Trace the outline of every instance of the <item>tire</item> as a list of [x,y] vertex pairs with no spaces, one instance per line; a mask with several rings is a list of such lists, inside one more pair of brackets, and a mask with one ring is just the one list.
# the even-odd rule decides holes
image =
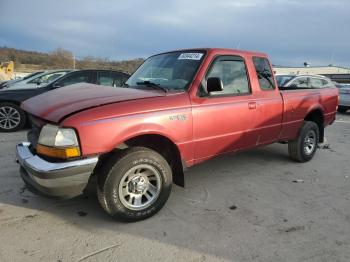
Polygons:
[[135,147],[126,150],[116,157],[112,157],[107,160],[98,171],[98,181],[97,194],[100,204],[105,211],[114,218],[128,222],[143,220],[156,214],[165,204],[170,194],[172,185],[172,172],[170,167],[166,160],[158,153],[150,149],[142,147]]
[[0,103],[0,132],[14,132],[23,129],[26,123],[26,115],[24,111],[17,105],[12,103],[6,102],[2,102],[4,103]]
[[341,113],[345,113],[348,109],[347,107],[342,106],[338,106],[338,107],[337,111]]
[[319,140],[319,128],[317,124],[313,122],[309,121],[304,121],[299,133],[298,137],[293,141],[289,141],[288,145],[288,149],[290,157],[294,160],[300,162],[306,162],[312,159],[317,149],[317,145]]

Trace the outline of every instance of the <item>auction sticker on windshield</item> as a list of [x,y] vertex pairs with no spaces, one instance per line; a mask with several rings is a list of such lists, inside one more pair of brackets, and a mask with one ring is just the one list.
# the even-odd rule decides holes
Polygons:
[[200,60],[203,55],[203,53],[183,53],[177,58],[180,60]]

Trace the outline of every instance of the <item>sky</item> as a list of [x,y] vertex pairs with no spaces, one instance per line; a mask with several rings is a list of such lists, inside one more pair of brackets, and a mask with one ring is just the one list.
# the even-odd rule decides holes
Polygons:
[[78,57],[91,56],[116,60],[123,60],[137,58],[145,58],[153,54],[181,48],[216,47],[232,48],[265,52],[269,54],[274,65],[301,66],[305,61],[314,66],[333,64],[350,67],[350,0],[269,0],[186,0],[68,0],[9,0],[0,0],[0,46],[45,52],[49,52],[57,48],[61,48],[71,51]]

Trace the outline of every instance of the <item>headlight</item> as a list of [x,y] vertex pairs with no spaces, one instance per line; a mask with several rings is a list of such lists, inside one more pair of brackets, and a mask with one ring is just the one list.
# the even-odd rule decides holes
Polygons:
[[39,138],[37,148],[37,152],[41,154],[53,157],[61,158],[65,158],[76,157],[80,156],[80,151],[77,137],[74,129],[68,128],[63,128],[48,124],[42,128]]

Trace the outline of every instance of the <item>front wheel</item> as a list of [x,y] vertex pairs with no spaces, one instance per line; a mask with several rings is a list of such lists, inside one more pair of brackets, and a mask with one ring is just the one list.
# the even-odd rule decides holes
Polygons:
[[163,206],[166,202],[170,194],[172,185],[172,172],[170,167],[166,160],[158,153],[147,148],[139,147],[134,147],[127,150],[120,155],[115,159],[111,159],[103,166],[98,179],[98,196],[100,204],[108,214],[118,219],[131,222],[145,219],[157,213]]
[[301,162],[306,162],[312,159],[317,149],[317,145],[319,140],[319,128],[317,124],[313,122],[309,121],[304,121],[299,133],[298,137],[294,140],[288,143],[288,149],[290,157],[294,160]]
[[26,121],[26,117],[25,113],[20,107],[15,104],[6,102],[2,103],[0,103],[0,131],[3,132],[12,132],[20,130],[25,126]]

